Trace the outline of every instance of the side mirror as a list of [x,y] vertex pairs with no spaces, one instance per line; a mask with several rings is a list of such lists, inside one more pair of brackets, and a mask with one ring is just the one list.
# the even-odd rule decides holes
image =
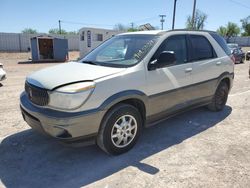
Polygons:
[[154,70],[158,68],[162,68],[167,66],[174,65],[176,63],[176,59],[175,54],[173,51],[163,51],[158,58],[159,59],[157,59],[153,61],[148,64],[148,70]]

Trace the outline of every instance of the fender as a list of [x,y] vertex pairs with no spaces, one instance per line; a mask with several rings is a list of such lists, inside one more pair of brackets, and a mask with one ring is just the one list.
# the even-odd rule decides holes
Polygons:
[[137,99],[143,102],[146,108],[147,108],[148,104],[148,96],[144,93],[138,90],[126,90],[128,91],[123,91],[115,94],[111,96],[103,102],[99,108],[99,110],[107,110],[113,106],[114,105],[122,101],[129,99]]

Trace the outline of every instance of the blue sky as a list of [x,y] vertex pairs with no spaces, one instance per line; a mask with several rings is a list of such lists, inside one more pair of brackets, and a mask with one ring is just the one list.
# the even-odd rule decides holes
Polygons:
[[[47,32],[49,29],[58,27],[58,20],[74,22],[83,24],[62,23],[62,28],[71,31],[77,30],[85,26],[104,28],[113,28],[113,25],[120,23],[128,25],[132,22],[138,25],[148,22],[160,28],[159,14],[167,14],[166,21],[164,24],[164,29],[170,29],[172,24],[173,0],[124,0],[122,1],[116,0],[44,0],[40,1],[36,0],[0,0],[0,5],[1,9],[0,14],[0,32],[20,32],[25,28],[30,27],[42,32]],[[206,13],[208,17],[205,29],[212,30],[216,30],[219,26],[224,25],[229,21],[235,22],[240,25],[240,19],[241,19],[250,15],[250,7],[249,0],[197,0],[197,8]],[[193,0],[177,0],[176,24],[176,28],[184,28],[187,16],[192,13]]]

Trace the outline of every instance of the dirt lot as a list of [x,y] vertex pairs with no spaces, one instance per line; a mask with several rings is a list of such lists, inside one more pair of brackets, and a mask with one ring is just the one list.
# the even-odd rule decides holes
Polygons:
[[[210,112],[203,107],[167,120],[158,125],[145,130],[136,147],[131,151],[123,155],[115,157],[107,156],[95,146],[91,146],[83,148],[71,148],[62,145],[53,140],[35,133],[28,126],[22,119],[19,109],[19,95],[23,89],[26,75],[36,70],[53,65],[53,63],[29,64],[18,64],[18,62],[27,60],[30,55],[26,53],[17,54],[11,53],[0,53],[0,63],[4,63],[8,78],[3,82],[0,90],[0,187],[79,187],[83,186],[96,187],[245,187],[249,187],[250,183],[250,83],[248,76],[249,61],[235,66],[235,79],[234,86],[230,94],[227,106],[223,112],[215,113]],[[78,55],[77,51],[70,54],[70,59],[76,59]]]

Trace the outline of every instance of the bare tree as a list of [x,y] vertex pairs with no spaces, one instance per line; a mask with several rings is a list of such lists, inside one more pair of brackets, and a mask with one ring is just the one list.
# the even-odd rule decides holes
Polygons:
[[194,27],[192,24],[192,17],[190,14],[187,18],[186,25],[187,30],[188,29],[200,30],[204,29],[205,23],[207,19],[208,15],[203,12],[197,9],[196,8],[194,19]]
[[113,29],[117,31],[127,31],[129,28],[126,26],[120,23],[119,23],[115,25]]

